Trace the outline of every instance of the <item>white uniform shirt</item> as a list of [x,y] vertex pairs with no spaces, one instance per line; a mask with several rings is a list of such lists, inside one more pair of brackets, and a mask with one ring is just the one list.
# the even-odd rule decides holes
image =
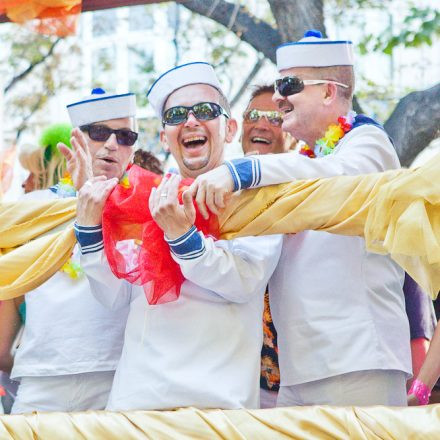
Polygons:
[[107,306],[114,308],[130,304],[123,351],[116,373],[107,409],[114,410],[145,409],[166,409],[191,406],[202,408],[259,408],[260,355],[262,343],[262,328],[263,296],[269,278],[277,263],[281,249],[282,237],[273,236],[213,242],[210,238],[203,238],[206,250],[202,255],[192,259],[182,259],[174,256],[187,280],[183,283],[179,300],[159,305],[148,305],[142,288],[114,278],[101,251],[82,255],[81,260],[90,282],[93,293]]
[[[279,264],[269,284],[271,311],[278,334],[278,341],[281,385],[288,386],[322,379],[354,371],[379,369],[403,371],[409,375],[411,371],[410,338],[403,293],[404,271],[387,256],[373,254],[366,252],[364,239],[357,237],[341,236],[322,232],[306,231],[298,234],[285,236]],[[294,154],[270,155],[254,158],[253,170],[261,171],[261,175],[254,174],[249,180],[261,186],[299,179],[373,173],[400,167],[396,153],[386,133],[374,125],[364,125],[354,129],[343,138],[332,155],[312,160],[304,156]]]
[[[11,377],[15,379],[26,376],[51,376],[115,370],[121,354],[128,307],[123,307],[116,311],[110,311],[97,301],[91,293],[87,277],[83,274],[81,278],[74,280],[68,274],[58,271],[42,285],[25,295],[26,309],[26,319],[23,336],[15,357]],[[56,194],[49,190],[31,192],[23,199],[40,199],[57,198]],[[79,261],[79,249],[76,245],[72,259]]]

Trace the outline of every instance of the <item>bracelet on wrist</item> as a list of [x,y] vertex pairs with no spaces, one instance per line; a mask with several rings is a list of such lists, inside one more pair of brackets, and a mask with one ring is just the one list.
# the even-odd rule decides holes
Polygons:
[[428,386],[421,381],[422,380],[415,379],[412,384],[408,392],[408,395],[412,394],[416,397],[420,405],[426,405],[429,403],[429,399],[431,394],[431,392]]

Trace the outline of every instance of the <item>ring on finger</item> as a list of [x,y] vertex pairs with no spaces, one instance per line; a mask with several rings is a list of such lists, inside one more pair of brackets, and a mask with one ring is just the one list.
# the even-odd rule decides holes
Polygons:
[[163,193],[161,193],[160,196],[162,198],[166,198],[167,197],[167,193],[165,192]]

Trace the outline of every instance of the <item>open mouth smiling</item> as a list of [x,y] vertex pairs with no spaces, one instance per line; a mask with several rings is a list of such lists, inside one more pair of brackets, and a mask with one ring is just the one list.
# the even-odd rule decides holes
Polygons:
[[207,141],[207,137],[205,136],[193,136],[185,139],[184,138],[182,142],[185,148],[196,148],[204,145]]
[[268,145],[272,143],[272,141],[266,138],[259,136],[255,136],[251,138],[251,142],[254,143],[262,143]]

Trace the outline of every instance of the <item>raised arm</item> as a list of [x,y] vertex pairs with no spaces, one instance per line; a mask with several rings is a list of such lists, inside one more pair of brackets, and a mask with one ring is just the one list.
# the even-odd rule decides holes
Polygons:
[[259,156],[254,156],[226,161],[224,165],[198,177],[190,188],[190,193],[197,203],[201,212],[206,218],[208,214],[207,208],[217,214],[224,206],[228,196],[234,191],[288,182],[298,179],[309,179],[330,177],[340,175],[353,175],[373,173],[400,167],[396,153],[388,137],[384,131],[376,127],[365,126],[357,128],[356,139],[355,143],[348,139],[336,154],[313,159],[294,153],[271,154]]
[[174,176],[169,179],[165,178],[156,191],[152,192],[150,199],[150,210],[154,219],[164,232],[174,260],[179,264],[185,278],[197,285],[213,292],[228,301],[235,302],[245,302],[250,300],[260,288],[264,289],[278,261],[281,250],[282,236],[272,236],[213,242],[212,238],[207,238],[194,227],[195,212],[190,198],[181,205],[177,199],[177,190],[179,178]]
[[129,303],[131,289],[129,284],[115,277],[111,271],[103,251],[103,240],[101,222],[103,209],[108,196],[118,181],[117,179],[107,179],[100,177],[88,179],[78,194],[77,217],[75,225],[75,231],[81,250],[81,265],[89,281],[92,294],[106,307],[113,309],[118,309]]

